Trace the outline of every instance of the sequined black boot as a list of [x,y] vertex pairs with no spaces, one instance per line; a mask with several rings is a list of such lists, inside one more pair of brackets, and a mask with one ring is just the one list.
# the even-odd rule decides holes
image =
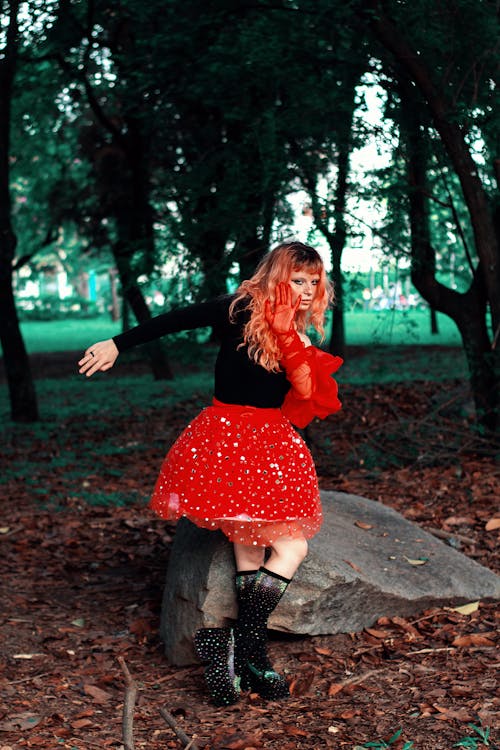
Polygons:
[[267,619],[277,605],[289,584],[290,580],[261,567],[259,571],[245,571],[236,574],[237,597],[239,608],[238,618],[234,629],[235,643],[235,669],[241,677],[241,689],[250,689],[259,693],[262,697],[271,700],[289,697],[289,689],[285,678],[274,670],[267,654]]
[[234,660],[234,637],[233,630],[228,628],[205,628],[197,631],[194,638],[195,650],[200,660],[206,663],[205,676],[206,685],[214,703],[219,706],[231,705],[239,699],[240,693],[240,677],[235,673]]
[[251,689],[250,679],[248,673],[247,663],[249,647],[248,641],[244,638],[245,624],[251,622],[252,614],[251,594],[259,569],[253,570],[237,571],[235,576],[236,596],[238,611],[238,618],[235,630],[235,669],[237,674],[240,675],[241,681],[240,685],[241,689],[246,691]]

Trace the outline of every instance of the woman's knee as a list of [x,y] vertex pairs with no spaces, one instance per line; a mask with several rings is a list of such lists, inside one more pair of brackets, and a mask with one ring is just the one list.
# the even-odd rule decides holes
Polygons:
[[305,538],[301,538],[297,540],[296,551],[297,558],[301,564],[306,557],[308,553],[308,543]]
[[234,552],[237,568],[241,570],[245,568],[250,569],[258,568],[264,563],[265,548],[260,546],[252,546],[234,543]]
[[308,543],[306,539],[302,537],[297,538],[282,538],[277,540],[273,546],[273,550],[279,555],[295,561],[297,565],[301,564],[307,555],[308,551]]

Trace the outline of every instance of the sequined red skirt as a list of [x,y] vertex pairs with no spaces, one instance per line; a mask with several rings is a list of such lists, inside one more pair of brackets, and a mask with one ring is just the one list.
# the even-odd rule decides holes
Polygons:
[[160,517],[171,520],[187,517],[197,525],[205,528],[222,530],[231,541],[249,545],[269,546],[279,537],[286,536],[310,538],[319,530],[322,520],[320,498],[316,473],[310,451],[280,409],[270,409],[224,404],[214,399],[213,405],[206,408],[190,423],[175,442],[165,458],[149,505]]

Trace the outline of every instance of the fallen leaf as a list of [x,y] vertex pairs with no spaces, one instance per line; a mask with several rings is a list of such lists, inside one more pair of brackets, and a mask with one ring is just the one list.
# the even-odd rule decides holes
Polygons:
[[303,695],[308,692],[314,680],[315,676],[314,670],[310,670],[304,673],[299,677],[294,679],[290,684],[289,688],[292,695],[297,696]]
[[475,519],[471,517],[467,516],[450,516],[443,521],[444,525],[456,525],[454,526],[463,525],[472,525],[475,523]]
[[479,646],[494,647],[495,643],[486,636],[481,634],[470,634],[468,635],[458,636],[453,640],[452,645],[457,646],[465,647],[474,646]]
[[331,697],[341,692],[344,686],[340,683],[332,683],[329,687],[328,692],[328,696]]
[[91,697],[98,703],[105,703],[109,701],[113,696],[109,693],[94,685],[86,684],[84,686],[84,692]]
[[75,719],[87,718],[94,715],[94,710],[92,709],[86,709],[76,714]]
[[436,709],[439,713],[436,718],[443,721],[448,721],[457,720],[463,722],[473,721],[473,715],[464,708],[455,709],[451,708],[446,708],[435,706]]
[[469,603],[453,608],[448,608],[452,611],[457,612],[464,615],[468,615],[478,610],[479,606],[479,600],[474,602]]
[[368,530],[373,528],[373,525],[365,522],[360,521],[356,521],[355,520],[354,525],[364,530]]
[[298,736],[302,736],[306,737],[308,736],[308,732],[294,725],[288,725],[288,724],[283,726],[283,729],[287,735]]
[[36,657],[41,657],[45,655],[42,653],[20,653],[18,654],[14,654],[12,658],[22,660],[28,660],[32,659]]
[[33,728],[39,724],[43,717],[39,714],[34,714],[30,712],[22,712],[24,713],[15,714],[8,718],[0,722],[0,731],[19,731],[28,730]]
[[83,718],[79,719],[72,722],[71,725],[73,729],[80,729],[86,726],[90,726],[94,723],[89,719]]
[[353,718],[360,713],[358,709],[347,709],[340,714],[340,718],[345,720],[349,720]]
[[77,627],[84,627],[85,623],[85,622],[84,618],[77,618],[71,622],[71,624]]
[[427,561],[428,563],[428,558],[418,558],[414,559],[404,556],[404,557],[408,563],[414,566],[424,565]]
[[500,518],[498,517],[494,517],[487,522],[485,526],[485,531],[490,531],[495,530],[500,528]]
[[446,713],[449,709],[446,707],[439,706],[438,704],[433,704],[434,709],[438,712],[441,713]]
[[219,738],[218,746],[226,750],[245,750],[250,747],[262,747],[260,740],[255,736],[245,736],[239,732]]
[[321,647],[314,647],[315,652],[319,654],[328,656],[332,654],[333,653],[332,649]]
[[419,639],[422,637],[419,631],[413,625],[403,618],[399,616],[394,616],[392,619],[392,623],[400,627],[414,639]]
[[374,637],[379,639],[383,639],[389,637],[390,634],[386,631],[379,630],[372,628],[364,628],[365,632],[366,632]]

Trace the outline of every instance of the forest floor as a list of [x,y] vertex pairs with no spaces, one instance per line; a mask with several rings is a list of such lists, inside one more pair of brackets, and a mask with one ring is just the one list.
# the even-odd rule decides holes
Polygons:
[[[269,649],[277,668],[288,675],[292,695],[288,701],[266,703],[255,694],[243,694],[238,705],[216,709],[207,698],[201,665],[175,669],[166,662],[158,634],[165,568],[175,529],[154,517],[145,507],[146,498],[166,449],[200,406],[200,393],[172,404],[147,401],[118,412],[78,404],[42,429],[27,425],[7,425],[0,446],[2,458],[0,544],[2,568],[0,587],[0,750],[28,748],[82,750],[123,748],[122,717],[125,694],[124,663],[138,687],[134,716],[135,750],[185,747],[159,713],[165,708],[199,750],[304,750],[324,748],[415,750],[450,750],[454,748],[499,748],[498,610],[493,602],[473,603],[468,614],[449,608],[430,610],[408,619],[388,615],[361,632],[293,639],[274,634]],[[307,429],[322,488],[363,495],[390,506],[483,565],[499,573],[498,547],[500,480],[497,448],[471,431],[469,394],[465,380],[429,382],[342,387],[343,412]],[[38,373],[46,377],[61,375],[61,357],[38,355]],[[111,497],[115,504],[100,504]]]

